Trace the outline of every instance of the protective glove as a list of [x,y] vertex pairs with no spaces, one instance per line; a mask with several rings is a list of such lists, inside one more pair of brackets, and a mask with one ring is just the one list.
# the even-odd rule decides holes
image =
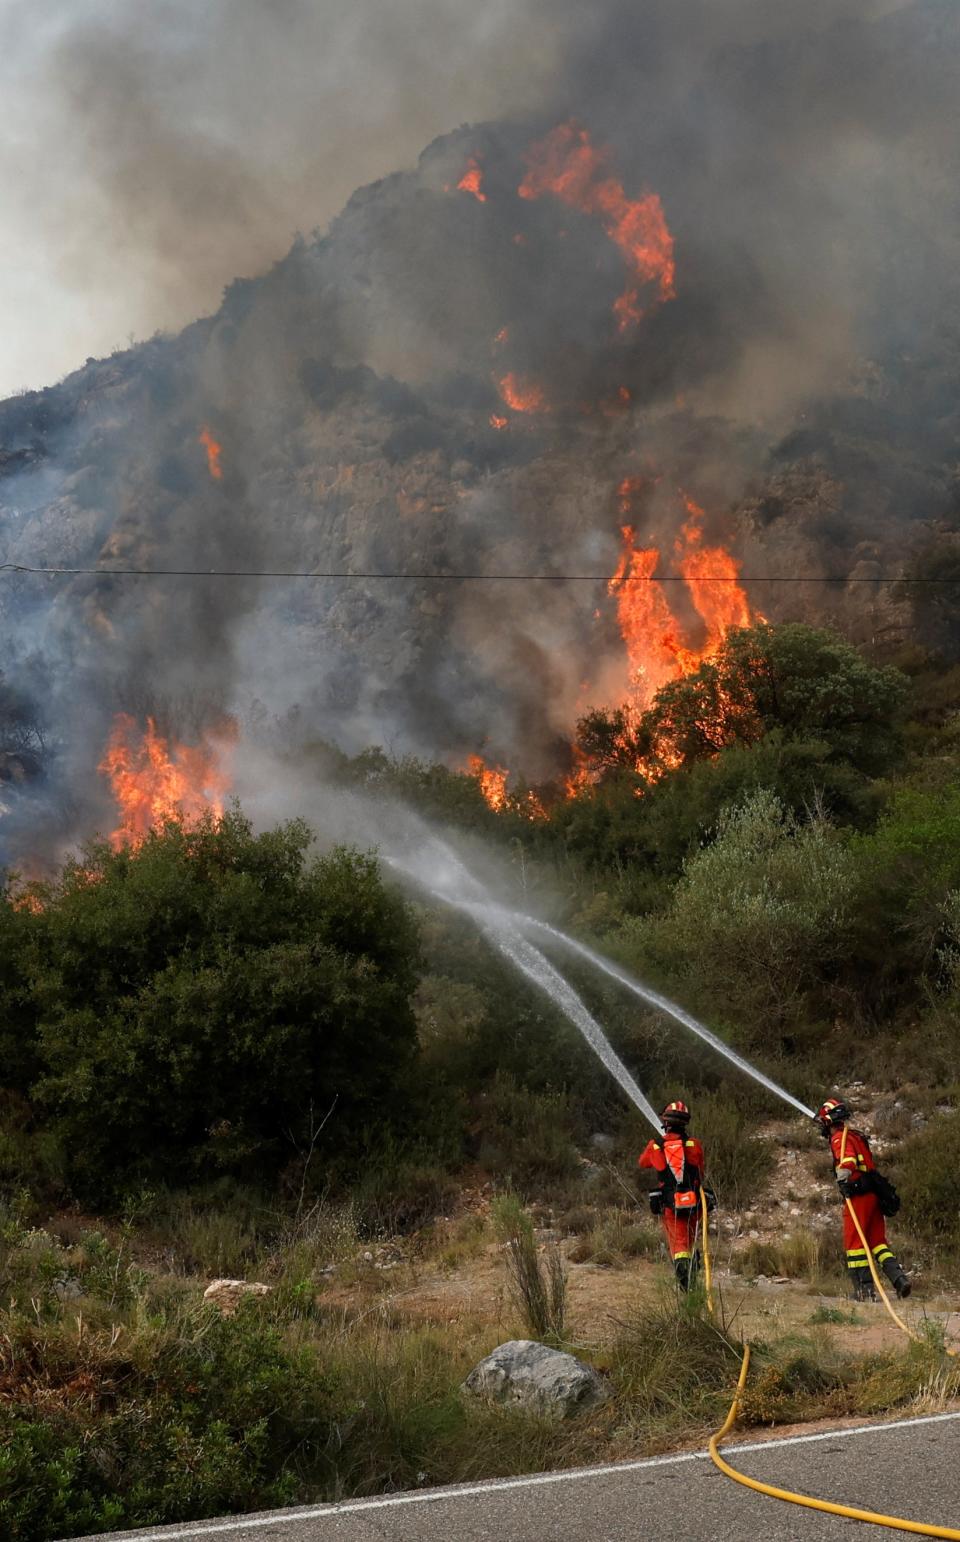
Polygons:
[[842,1176],[837,1178],[838,1189],[843,1200],[854,1198],[865,1191],[862,1181],[859,1177],[852,1177]]
[[655,1191],[649,1194],[649,1204],[651,1215],[656,1218],[661,1216],[664,1208],[663,1199],[663,1195],[659,1191]]
[[711,1186],[703,1185],[703,1191],[705,1196],[707,1212],[712,1213],[717,1207],[717,1197]]

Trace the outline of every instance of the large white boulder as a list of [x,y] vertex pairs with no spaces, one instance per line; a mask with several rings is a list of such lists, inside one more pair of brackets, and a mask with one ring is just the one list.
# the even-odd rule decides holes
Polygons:
[[503,1343],[472,1370],[463,1384],[463,1391],[491,1402],[520,1407],[543,1416],[563,1418],[594,1406],[606,1397],[606,1388],[600,1373],[573,1356],[535,1341],[520,1340]]

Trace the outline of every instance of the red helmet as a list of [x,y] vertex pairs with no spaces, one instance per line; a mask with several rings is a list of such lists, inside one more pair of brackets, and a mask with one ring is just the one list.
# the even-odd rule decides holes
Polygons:
[[686,1104],[679,1100],[668,1103],[661,1114],[661,1120],[665,1127],[672,1124],[684,1126],[689,1122],[691,1116],[690,1111]]
[[849,1120],[851,1112],[847,1103],[842,1099],[829,1098],[824,1102],[814,1117],[819,1124],[824,1138],[829,1138],[833,1128]]

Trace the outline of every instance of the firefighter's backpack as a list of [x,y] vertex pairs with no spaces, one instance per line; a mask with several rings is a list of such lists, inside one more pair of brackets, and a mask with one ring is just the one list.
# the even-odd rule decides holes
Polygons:
[[871,1188],[878,1200],[881,1212],[884,1216],[889,1218],[894,1216],[899,1212],[901,1205],[900,1197],[893,1183],[887,1178],[875,1170],[870,1176],[871,1180]]

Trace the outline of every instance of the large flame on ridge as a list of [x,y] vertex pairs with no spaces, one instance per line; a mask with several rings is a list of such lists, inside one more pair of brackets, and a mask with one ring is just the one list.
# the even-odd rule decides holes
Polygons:
[[235,727],[229,719],[215,735],[211,734],[198,746],[171,743],[158,732],[154,718],[148,717],[145,731],[141,733],[135,718],[123,713],[116,716],[99,770],[108,777],[119,810],[120,822],[109,838],[115,850],[139,845],[151,831],[171,821],[193,826],[211,813],[216,819],[223,815],[224,801],[230,787],[230,778],[221,765],[222,754],[235,735]]
[[715,653],[729,630],[750,626],[753,619],[746,594],[738,582],[740,564],[721,547],[704,547],[702,533],[703,509],[691,500],[685,499],[688,517],[676,545],[678,564],[690,592],[693,603],[704,623],[708,638],[704,658]]
[[[704,547],[702,529],[704,511],[690,499],[684,500],[688,518],[675,545],[676,561],[693,605],[704,626],[705,637],[700,646],[692,646],[672,610],[663,585],[654,576],[661,555],[657,547],[637,548],[634,527],[622,526],[623,549],[607,590],[616,598],[618,621],[629,660],[632,704],[645,711],[658,690],[671,680],[693,672],[717,653],[730,629],[749,626],[753,619],[746,593],[738,582],[740,565],[723,547]],[[620,512],[626,512],[637,486],[632,479],[622,482],[619,490]]]
[[[656,547],[637,548],[633,526],[622,526],[623,550],[607,590],[616,598],[619,627],[626,647],[630,670],[628,716],[635,722],[651,706],[657,691],[670,681],[692,673],[718,652],[729,630],[749,626],[754,621],[746,594],[739,582],[740,564],[723,548],[703,545],[702,523],[705,512],[690,499],[684,499],[688,517],[675,544],[676,562],[694,608],[703,624],[704,636],[698,647],[690,643],[672,610],[663,586],[654,576],[661,555]],[[669,736],[662,736],[652,760],[638,763],[636,768],[648,781],[657,779],[665,769],[680,764],[676,748],[669,743]],[[639,479],[627,479],[618,488],[620,512],[628,512],[633,497],[642,484]],[[568,796],[575,796],[590,783],[580,765],[566,785]],[[722,708],[716,736],[718,743],[723,741]]]
[[608,592],[615,597],[619,625],[626,649],[630,674],[631,703],[642,710],[649,706],[658,690],[679,674],[688,672],[677,625],[662,585],[653,577],[661,556],[657,547],[637,548],[634,527],[625,524],[621,529],[623,548],[615,571],[608,584]]
[[623,255],[630,275],[625,289],[612,306],[621,332],[641,319],[640,287],[654,283],[659,303],[672,299],[675,293],[674,243],[658,195],[651,192],[632,200],[627,197],[622,183],[608,168],[609,151],[593,146],[588,131],[573,120],[559,125],[528,151],[528,170],[518,190],[520,197],[531,200],[550,195],[583,213],[599,216],[607,234]]

